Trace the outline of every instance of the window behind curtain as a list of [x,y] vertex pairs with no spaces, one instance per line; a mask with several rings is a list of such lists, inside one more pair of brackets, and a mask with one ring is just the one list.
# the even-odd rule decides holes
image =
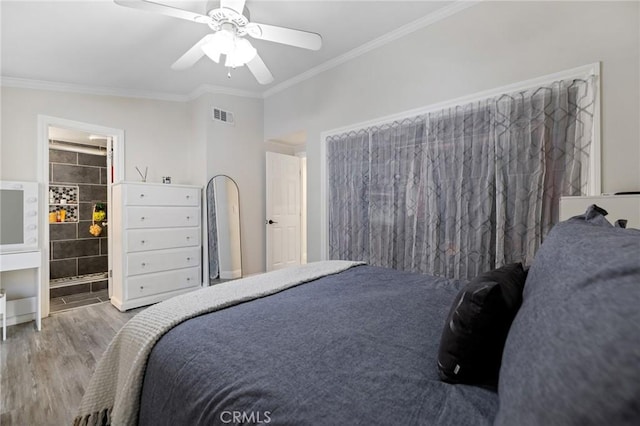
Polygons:
[[470,278],[485,270],[516,261],[530,263],[544,236],[557,219],[560,195],[585,195],[588,179],[589,154],[593,136],[594,79],[555,82],[545,86],[432,112],[417,117],[327,138],[327,151],[330,259],[364,260],[373,265],[460,278]]

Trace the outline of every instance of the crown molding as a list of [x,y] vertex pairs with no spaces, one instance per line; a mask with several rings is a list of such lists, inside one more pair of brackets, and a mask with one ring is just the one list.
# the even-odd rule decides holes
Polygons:
[[351,50],[324,63],[283,82],[263,92],[263,98],[267,98],[290,87],[309,79],[321,73],[336,67],[373,50],[446,18],[473,6],[484,0],[456,0],[453,4],[446,6],[375,39]]
[[0,85],[4,87],[8,87],[39,90],[54,91],[72,93],[95,95],[123,97],[182,102],[189,100],[187,96],[160,92],[113,88],[94,86],[87,86],[74,84],[19,78],[1,76],[0,79]]
[[166,101],[179,102],[188,102],[208,93],[213,94],[221,94],[251,98],[262,98],[262,93],[241,90],[211,85],[202,85],[187,95],[181,95],[162,92],[146,91],[127,89],[122,89],[92,86],[85,86],[73,84],[9,77],[0,77],[0,86],[27,89],[53,91],[93,95],[123,97]]

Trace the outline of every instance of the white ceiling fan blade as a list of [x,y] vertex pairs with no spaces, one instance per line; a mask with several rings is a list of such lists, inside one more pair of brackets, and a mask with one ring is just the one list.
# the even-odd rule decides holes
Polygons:
[[262,60],[257,53],[254,58],[246,64],[249,69],[259,83],[265,85],[270,83],[274,80],[273,76]]
[[255,38],[294,46],[312,50],[319,50],[322,45],[322,38],[319,34],[310,32],[275,26],[265,24],[251,23],[246,26],[248,34]]
[[206,23],[211,20],[208,16],[181,9],[172,7],[170,6],[145,0],[113,0],[118,5],[146,11],[153,12],[173,17],[201,23]]
[[236,12],[242,16],[245,4],[245,0],[221,0],[220,5],[221,8],[226,8],[234,10]]
[[205,36],[193,46],[175,62],[172,64],[171,68],[175,70],[183,70],[188,68],[192,66],[205,55],[205,53],[201,46],[208,44],[213,34],[209,34]]

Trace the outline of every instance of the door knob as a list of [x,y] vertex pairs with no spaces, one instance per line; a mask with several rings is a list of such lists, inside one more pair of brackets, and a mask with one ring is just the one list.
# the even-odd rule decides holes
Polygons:
[[275,224],[278,223],[270,219],[267,221],[266,220],[266,224]]

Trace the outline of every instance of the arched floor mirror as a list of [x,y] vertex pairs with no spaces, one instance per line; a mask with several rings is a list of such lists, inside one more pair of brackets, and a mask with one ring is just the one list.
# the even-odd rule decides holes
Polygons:
[[242,260],[239,189],[237,184],[231,177],[224,175],[216,175],[208,182],[206,191],[208,235],[209,269],[209,283],[214,284],[219,281],[242,278]]

